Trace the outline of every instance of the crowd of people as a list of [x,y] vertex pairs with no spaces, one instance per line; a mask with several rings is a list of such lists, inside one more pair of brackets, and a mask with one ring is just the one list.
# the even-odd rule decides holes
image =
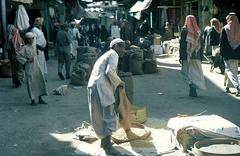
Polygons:
[[[110,42],[110,49],[97,60],[95,64],[88,83],[88,93],[90,116],[93,127],[96,133],[101,139],[101,147],[109,154],[119,154],[117,150],[111,145],[111,134],[117,129],[118,121],[125,131],[128,138],[140,138],[131,131],[131,125],[128,118],[129,112],[129,108],[127,108],[129,102],[124,91],[124,84],[117,74],[117,68],[118,60],[124,55],[125,43],[122,39],[116,38]],[[197,97],[197,89],[206,89],[205,81],[201,64],[203,57],[203,50],[202,34],[197,24],[196,18],[192,15],[187,15],[185,21],[185,23],[182,29],[180,43],[180,62],[182,66],[181,72],[189,87],[189,96]],[[217,51],[216,49],[220,47],[219,53],[222,57],[224,62],[226,75],[228,76],[228,81],[226,89],[229,93],[229,83],[232,83],[235,88],[237,89],[236,96],[240,95],[239,83],[237,75],[238,73],[238,59],[240,59],[240,39],[239,22],[235,13],[230,13],[226,18],[227,23],[221,31],[218,22],[215,18],[211,20],[212,31],[215,31],[214,41],[211,40],[211,47],[213,52]]]
[[[111,141],[111,134],[117,129],[119,120],[129,138],[139,138],[131,130],[131,125],[129,119],[129,102],[126,96],[124,83],[117,74],[118,60],[124,55],[125,49],[125,43],[130,44],[134,38],[131,26],[128,21],[124,21],[120,29],[118,24],[114,22],[109,32],[105,26],[101,26],[101,30],[97,24],[90,25],[86,30],[83,26],[80,31],[73,21],[69,28],[69,24],[55,24],[54,35],[54,44],[56,53],[58,56],[58,75],[61,80],[69,79],[71,75],[71,60],[75,58],[78,45],[93,46],[98,46],[99,41],[103,41],[108,44],[103,49],[105,53],[95,62],[88,84],[88,95],[90,115],[93,127],[96,133],[101,139],[101,146],[108,154],[119,154],[113,147]],[[189,96],[197,97],[197,89],[206,89],[205,81],[201,64],[204,52],[204,43],[208,45],[211,50],[212,60],[211,72],[217,65],[217,61],[221,56],[227,78],[226,88],[226,92],[230,93],[230,88],[232,84],[236,89],[236,96],[240,96],[240,87],[237,75],[238,73],[238,61],[240,58],[240,25],[237,17],[235,13],[229,13],[226,19],[226,25],[222,28],[218,19],[214,18],[210,21],[211,25],[206,36],[200,31],[195,16],[191,15],[186,16],[185,22],[181,32],[179,53],[180,53],[181,72],[189,87]],[[12,63],[13,81],[14,87],[19,87],[23,79],[23,72],[24,70],[27,83],[27,88],[31,101],[31,105],[44,104],[48,104],[41,97],[47,94],[46,84],[47,80],[47,71],[46,58],[44,55],[44,49],[46,46],[46,39],[42,30],[43,22],[43,18],[40,17],[35,19],[34,26],[31,30],[27,31],[22,38],[17,28],[9,24],[9,42],[8,47],[9,57]],[[142,37],[146,36],[148,32],[146,21],[144,21],[139,28],[138,32]],[[166,22],[166,29],[171,36],[169,25]],[[65,63],[65,78],[63,72],[63,67]],[[206,41],[203,42],[202,35]]]
[[[227,15],[226,20],[226,25],[222,27],[218,19],[214,18],[210,20],[211,26],[204,29],[204,33],[201,33],[196,20],[195,16],[191,15],[186,16],[185,23],[182,30],[180,40],[180,63],[182,64],[182,68],[181,72],[184,78],[190,86],[189,96],[197,97],[196,89],[206,89],[201,63],[203,59],[204,52],[211,55],[211,63],[212,63],[210,71],[213,72],[214,68],[219,67],[222,74],[225,74],[226,80],[226,92],[231,94],[230,87],[233,86],[236,90],[236,96],[240,96],[240,86],[238,78],[238,67],[240,56],[240,26],[238,18],[235,13],[232,12]],[[203,35],[204,42],[201,40]]]
[[[122,22],[113,21],[108,30],[104,25],[100,25],[96,23],[89,23],[81,25],[77,24],[75,20],[74,22],[60,24],[57,22],[53,23],[52,33],[49,35],[53,37],[54,52],[58,59],[58,71],[57,75],[61,80],[70,79],[71,75],[71,63],[77,56],[77,50],[78,46],[89,46],[99,48],[105,53],[109,48],[110,42],[115,38],[121,38],[129,43],[133,42],[134,38],[134,33],[132,25],[126,20],[120,21]],[[27,29],[21,30],[16,26],[12,24],[8,24],[8,44],[7,49],[9,58],[11,63],[12,71],[12,82],[15,87],[19,87],[24,79],[24,69],[26,69],[25,63],[32,63],[32,61],[27,61],[22,64],[19,57],[22,52],[23,47],[29,43],[29,38],[25,35],[29,32],[32,32],[34,35],[33,45],[35,45],[36,54],[38,63],[45,80],[47,83],[47,62],[49,58],[48,53],[48,42],[46,33],[46,29],[44,25],[44,19],[41,17],[36,17],[34,21],[32,26],[28,27]],[[139,28],[140,32],[144,32],[147,33],[148,29],[146,26],[146,22],[143,22],[144,27]],[[32,105],[36,105],[36,99],[34,99],[30,96]],[[30,92],[35,92],[34,89],[28,89],[29,95],[33,94]],[[62,71],[65,65],[65,73]],[[84,18],[84,17],[80,19],[80,23]],[[37,91],[37,86],[33,85],[36,89]],[[30,85],[35,83],[29,83]]]

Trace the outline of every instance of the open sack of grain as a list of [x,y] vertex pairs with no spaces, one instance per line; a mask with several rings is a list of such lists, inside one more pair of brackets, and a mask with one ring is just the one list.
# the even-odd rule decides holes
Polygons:
[[191,149],[196,142],[199,141],[211,138],[230,138],[239,140],[240,138],[240,129],[238,126],[231,122],[217,115],[202,115],[200,116],[195,116],[177,117],[171,118],[168,122],[168,127],[172,132],[172,139],[176,144],[176,146],[184,152],[186,152]]

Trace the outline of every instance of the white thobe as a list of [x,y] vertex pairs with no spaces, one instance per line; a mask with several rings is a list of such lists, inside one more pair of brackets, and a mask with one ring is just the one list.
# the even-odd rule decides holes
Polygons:
[[93,127],[96,133],[100,137],[105,137],[106,135],[110,135],[117,130],[119,118],[118,109],[118,104],[119,100],[117,88],[122,81],[118,76],[116,71],[118,63],[118,55],[115,50],[110,50],[102,55],[96,62],[92,71],[88,84],[88,96],[90,116]]
[[95,85],[97,86],[97,90],[100,98],[101,105],[104,106],[108,106],[114,103],[115,101],[114,92],[115,94],[116,89],[122,81],[121,80],[117,74],[117,69],[119,56],[115,50],[112,49],[102,55],[96,62],[93,69],[88,83],[88,87],[93,87],[91,86]]
[[72,41],[71,46],[71,53],[75,58],[77,55],[78,41],[79,38],[80,40],[80,36],[81,37],[78,29],[76,28],[71,28],[73,29],[69,29],[69,34],[71,38],[71,43]]
[[184,60],[182,64],[181,73],[183,76],[183,77],[188,84],[193,84],[195,88],[200,89],[206,90],[206,84],[202,68],[201,61],[197,59],[191,59],[188,61],[189,60]]
[[[38,61],[36,50],[36,48],[34,45],[26,44],[17,55],[17,59],[22,65],[26,65],[24,66],[26,77],[27,83],[27,87],[30,98],[33,100],[37,99],[38,97],[43,95],[47,95],[47,89],[45,79],[43,73],[41,72],[40,65]],[[28,59],[33,59],[33,62],[28,62],[27,63]]]
[[[35,35],[34,43],[42,48],[45,48],[46,46],[46,40],[43,33],[39,28],[35,27],[32,30],[32,31]],[[47,74],[47,66],[45,58],[44,51],[38,49],[38,58],[41,70],[44,74]]]
[[116,38],[120,38],[120,30],[118,26],[116,25],[112,25],[111,28],[111,37]]

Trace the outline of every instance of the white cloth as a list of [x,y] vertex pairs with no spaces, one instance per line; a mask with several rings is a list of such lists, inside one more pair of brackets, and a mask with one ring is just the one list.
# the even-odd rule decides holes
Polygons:
[[35,36],[32,32],[28,32],[25,34],[25,38],[34,38]]
[[19,2],[27,4],[29,4],[33,3],[33,0],[13,0],[11,1]]
[[212,46],[212,56],[216,56],[215,57],[219,54],[220,54],[220,46],[218,45],[216,46]]
[[230,87],[228,88],[232,87],[232,84],[235,88],[239,87],[238,72],[238,60],[235,60],[232,59],[228,60],[224,60],[225,70],[226,73],[228,77],[227,82],[227,87]]
[[192,84],[197,88],[202,89],[206,89],[206,85],[201,64],[201,61],[196,59],[190,59],[189,61],[185,60],[183,61],[182,66],[181,73],[188,84]]
[[68,94],[69,92],[68,85],[62,85],[54,89],[53,90],[53,94],[56,95],[60,95],[64,96]]
[[117,69],[119,56],[115,50],[111,49],[105,53],[98,59],[94,65],[88,84],[88,87],[91,87],[96,84],[98,93],[100,100],[100,102],[102,106],[107,106],[112,105],[115,101],[114,92],[115,94],[116,89],[122,81],[121,80],[117,74]]
[[[116,102],[108,106],[103,106],[101,102],[100,103],[100,98],[98,90],[96,85],[91,86],[93,87],[88,88],[88,99],[90,116],[91,122],[95,131],[98,136],[98,137],[102,138],[108,135],[109,135],[113,134],[111,133],[117,130],[119,121],[119,117],[118,110],[116,110],[118,103],[119,99],[116,99]],[[115,93],[118,94],[118,93],[119,92]]]
[[46,75],[47,73],[47,64],[46,63],[44,51],[38,50],[38,54],[39,52],[38,57],[38,58],[40,66],[42,73]]
[[116,38],[120,38],[120,30],[118,26],[116,25],[112,25],[111,28],[111,37]]
[[44,48],[46,47],[46,40],[42,31],[43,30],[38,29],[40,28],[34,27],[31,31],[35,34],[35,38],[34,42],[41,47]]
[[161,26],[163,27],[165,22],[167,22],[168,21],[167,10],[168,9],[164,8],[162,9],[161,18]]
[[[31,100],[35,100],[39,98],[38,97],[43,95],[47,95],[47,89],[45,79],[43,73],[41,72],[40,65],[38,61],[36,50],[36,47],[33,45],[28,44],[24,46],[18,54],[17,56],[17,60],[23,65],[25,65],[25,69],[27,84],[28,92],[31,99]],[[30,63],[26,61],[29,59],[33,59],[33,62]]]
[[[35,35],[34,43],[37,45],[38,45],[42,48],[45,48],[46,46],[46,40],[43,33],[39,28],[35,27],[32,30],[32,31]],[[38,57],[40,66],[42,73],[47,74],[47,66],[45,58],[44,51],[38,49]]]
[[230,137],[239,139],[240,137],[240,128],[236,125],[229,121],[217,115],[204,115],[200,116],[195,116],[181,117],[177,117],[171,118],[168,122],[167,127],[174,131],[174,135],[175,133],[176,135],[179,130],[188,129],[193,129],[198,130],[201,134],[202,132],[205,136],[212,137]]
[[78,29],[76,28],[70,28],[68,32],[71,39],[71,46],[70,44],[71,48],[71,53],[75,58],[77,54],[78,43],[78,39],[80,39],[81,35],[80,37],[80,33]]
[[23,5],[19,5],[18,8],[17,12],[16,10],[16,15],[14,23],[20,31],[25,30],[28,28],[29,28],[30,24],[29,26],[29,18],[27,13]]

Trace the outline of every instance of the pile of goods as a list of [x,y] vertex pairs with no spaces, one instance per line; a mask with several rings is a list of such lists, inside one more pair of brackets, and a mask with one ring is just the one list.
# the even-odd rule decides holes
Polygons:
[[[202,115],[200,116],[195,116],[177,117],[171,118],[168,122],[168,127],[172,132],[172,137],[171,139],[177,148],[181,149],[184,153],[192,152],[197,155],[206,156],[213,155],[217,155],[224,154],[220,151],[225,148],[225,153],[227,148],[234,149],[233,153],[237,152],[237,156],[240,154],[240,150],[239,141],[232,141],[240,139],[240,128],[233,123],[217,115]],[[217,147],[213,150],[212,147]],[[233,146],[229,147],[231,145],[231,141]],[[217,148],[219,148],[217,152]],[[209,155],[204,155],[207,154]]]
[[98,58],[101,53],[102,52],[98,49],[94,47],[83,46],[79,46],[77,50],[77,59],[72,71],[71,76],[71,84],[76,85],[86,85],[90,76],[92,69],[94,65],[94,64]]
[[138,47],[134,46],[130,46],[132,47],[128,50],[126,52],[122,60],[121,69],[122,71],[126,72],[130,72],[134,75],[140,75],[145,74],[156,73],[157,71],[157,64],[155,59],[154,58],[154,54],[153,50],[149,49],[142,49]]

